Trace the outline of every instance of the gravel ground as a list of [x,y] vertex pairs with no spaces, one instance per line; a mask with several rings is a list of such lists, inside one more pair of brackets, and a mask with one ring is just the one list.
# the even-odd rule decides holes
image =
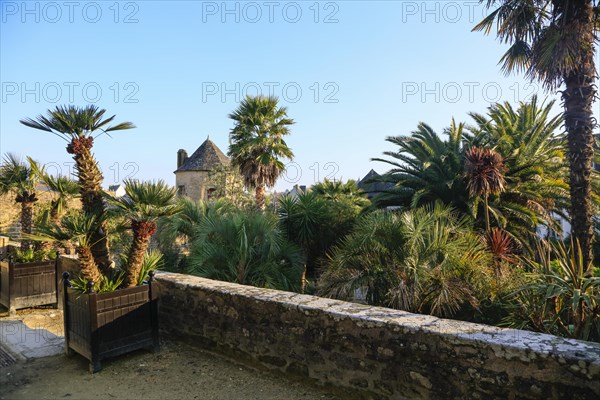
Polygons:
[[102,370],[94,375],[89,373],[87,360],[77,355],[67,357],[62,355],[18,362],[11,366],[0,368],[0,399],[161,399],[198,399],[217,400],[282,399],[289,400],[304,399],[334,400],[338,398],[323,389],[308,383],[284,379],[279,375],[252,369],[185,343],[166,341],[158,353],[140,351],[104,361]]

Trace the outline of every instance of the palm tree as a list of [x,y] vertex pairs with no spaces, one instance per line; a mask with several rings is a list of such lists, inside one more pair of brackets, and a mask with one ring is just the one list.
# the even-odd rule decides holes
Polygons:
[[357,224],[354,230],[331,254],[327,271],[321,278],[319,291],[322,295],[345,299],[352,298],[357,289],[362,289],[369,304],[388,306],[408,311],[427,313],[440,316],[452,316],[466,303],[477,306],[482,279],[486,279],[486,268],[489,263],[489,257],[482,242],[473,231],[469,220],[450,208],[438,203],[400,213],[380,210],[364,216]]
[[62,216],[68,208],[70,200],[79,196],[79,186],[77,182],[65,176],[59,175],[55,177],[46,173],[44,168],[37,165],[32,159],[28,157],[29,162],[32,167],[34,172],[39,178],[43,184],[47,186],[49,190],[53,192],[56,196],[50,203],[49,215],[48,216],[55,224],[59,224]]
[[392,184],[393,187],[380,194],[373,199],[374,204],[379,207],[394,206],[405,208],[414,208],[434,202],[438,200],[453,207],[461,212],[470,213],[469,199],[463,177],[463,167],[464,163],[463,150],[464,133],[465,123],[456,124],[453,119],[451,125],[444,133],[449,136],[445,142],[431,127],[424,123],[419,124],[417,130],[412,132],[410,136],[396,136],[385,138],[388,142],[398,146],[399,150],[383,152],[391,159],[375,158],[371,160],[385,162],[393,167],[389,171],[375,180]]
[[292,291],[299,291],[302,271],[302,257],[298,248],[288,242],[280,230],[277,216],[271,213],[254,210],[245,211],[241,210],[227,215],[210,214],[201,222],[196,239],[192,245],[189,260],[189,273],[212,279],[233,282],[241,284]]
[[272,187],[285,168],[282,159],[292,159],[293,153],[283,138],[290,133],[289,127],[295,122],[287,116],[287,107],[278,107],[278,99],[274,97],[256,96],[258,97],[247,96],[233,113],[228,115],[236,123],[230,134],[230,145],[228,154],[231,158],[232,164],[238,167],[246,185],[255,189],[256,202],[259,209],[265,209],[265,187]]
[[499,194],[503,191],[505,186],[504,171],[504,161],[501,155],[492,149],[486,148],[472,147],[465,152],[465,175],[467,183],[467,188],[471,196],[484,196],[484,210],[486,225],[486,231],[490,233],[489,204],[488,200],[490,194]]
[[487,8],[498,7],[472,29],[488,34],[496,27],[499,40],[511,45],[500,61],[505,73],[524,71],[529,78],[540,80],[549,90],[555,90],[564,84],[564,89],[561,93],[564,107],[564,124],[567,132],[572,234],[580,243],[584,262],[588,263],[592,258],[593,218],[591,172],[594,153],[593,129],[596,123],[592,109],[596,94],[595,81],[597,74],[594,57],[599,9],[592,0],[552,1],[524,0],[487,0]]
[[115,213],[127,219],[133,232],[133,240],[127,259],[126,274],[124,284],[127,288],[137,286],[144,258],[152,236],[156,231],[158,219],[175,214],[179,209],[175,201],[177,194],[176,190],[167,186],[163,181],[151,182],[140,182],[133,180],[125,180],[125,195],[119,198],[108,197],[111,204],[115,206]]
[[511,223],[506,222],[498,224],[509,231],[513,237],[529,238],[528,242],[535,242],[535,230],[540,223],[552,230],[560,230],[560,226],[554,219],[554,214],[564,216],[564,212],[568,207],[567,167],[564,149],[564,135],[556,134],[563,120],[560,115],[551,116],[553,101],[546,104],[539,104],[536,96],[529,103],[520,103],[518,108],[514,109],[508,102],[490,106],[486,115],[469,113],[476,123],[468,127],[468,147],[483,147],[492,148],[503,157],[505,170],[504,175],[506,181],[503,192],[498,196],[491,198],[488,211],[501,219],[505,216],[510,217]]
[[92,248],[94,244],[92,236],[97,231],[99,223],[95,216],[83,213],[78,213],[73,215],[68,215],[62,218],[60,224],[49,223],[38,226],[36,234],[31,236],[35,239],[42,241],[56,241],[68,247],[75,246],[82,278],[89,282],[93,282],[97,286],[102,280],[102,274],[92,254]]
[[[446,130],[449,139],[444,140],[427,125],[421,123],[418,130],[408,137],[391,137],[386,140],[399,146],[399,150],[384,152],[390,159],[373,159],[385,162],[393,166],[391,170],[375,179],[394,185],[372,200],[376,207],[398,206],[404,209],[419,207],[439,200],[464,214],[476,219],[480,228],[488,230],[485,217],[490,216],[490,227],[498,227],[506,231],[528,251],[539,223],[556,230],[553,213],[561,214],[568,201],[568,186],[565,181],[565,169],[563,138],[555,133],[561,122],[560,116],[550,117],[552,102],[540,106],[534,97],[530,103],[521,103],[516,110],[508,103],[492,105],[485,115],[470,113],[475,122],[472,126],[453,123]],[[469,192],[464,173],[467,153],[471,147],[482,147],[493,148],[504,159],[504,190],[498,195],[489,194],[487,207],[480,196],[472,196]]]
[[[7,153],[4,158],[3,163],[0,167],[0,194],[14,193],[15,197],[15,202],[21,205],[21,232],[27,234],[32,234],[33,223],[34,203],[38,201],[36,187],[39,178],[32,166],[36,166],[34,161],[30,159],[29,165],[25,164],[19,157],[11,153]],[[29,249],[30,241],[24,238],[21,241],[21,249],[25,250]]]
[[58,106],[53,110],[48,110],[47,116],[40,115],[34,120],[30,118],[24,119],[19,122],[29,127],[49,132],[59,137],[67,142],[67,152],[73,155],[76,165],[76,170],[84,213],[96,216],[99,223],[97,231],[93,233],[92,241],[92,252],[95,260],[102,272],[108,272],[111,265],[106,222],[102,216],[105,210],[101,187],[103,176],[91,150],[95,139],[102,134],[120,130],[131,129],[135,127],[131,122],[123,122],[109,127],[115,116],[104,119],[105,110],[94,105],[90,105],[83,108],[72,106]]

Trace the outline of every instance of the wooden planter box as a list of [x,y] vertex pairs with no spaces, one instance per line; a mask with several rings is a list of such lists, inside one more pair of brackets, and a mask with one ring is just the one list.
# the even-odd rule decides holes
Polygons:
[[9,309],[9,314],[18,309],[49,304],[57,304],[57,289],[58,285],[57,278],[57,265],[56,261],[49,261],[25,263],[14,263],[10,261],[0,261],[0,303]]
[[69,281],[69,272],[63,273],[64,289],[63,309],[64,315],[65,351],[71,355],[73,351],[87,358],[90,362],[89,368],[92,373],[100,370],[102,359],[116,356],[140,349],[146,349],[157,351],[159,347],[158,328],[158,315],[156,291],[152,291],[152,278],[144,285],[132,288],[128,288],[106,293],[82,293],[71,288]]

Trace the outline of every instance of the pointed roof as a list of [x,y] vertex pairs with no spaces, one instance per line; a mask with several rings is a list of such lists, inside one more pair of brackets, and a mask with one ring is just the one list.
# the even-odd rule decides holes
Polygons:
[[369,200],[377,194],[386,190],[390,189],[394,185],[390,182],[373,182],[372,179],[381,176],[377,172],[372,169],[357,183],[358,187],[367,193]]
[[230,160],[208,137],[205,142],[193,153],[191,157],[188,157],[185,161],[175,172],[186,171],[209,171],[219,166],[226,166],[230,164]]

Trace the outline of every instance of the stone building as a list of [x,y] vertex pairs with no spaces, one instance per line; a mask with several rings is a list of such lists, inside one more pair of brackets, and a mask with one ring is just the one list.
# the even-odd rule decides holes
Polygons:
[[229,167],[230,161],[228,157],[208,138],[189,158],[186,151],[182,149],[178,150],[177,155],[177,170],[173,172],[176,174],[176,186],[180,195],[186,196],[195,201],[211,199],[211,195],[215,190],[215,183],[211,173],[216,170]]

